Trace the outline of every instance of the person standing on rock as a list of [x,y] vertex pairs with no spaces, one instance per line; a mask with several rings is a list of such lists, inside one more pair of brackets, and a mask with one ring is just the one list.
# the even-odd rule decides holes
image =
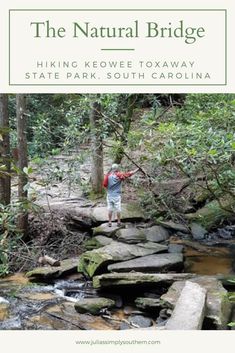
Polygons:
[[112,216],[115,211],[117,214],[117,225],[120,226],[121,224],[121,187],[122,183],[126,178],[130,177],[134,174],[140,169],[138,168],[132,171],[127,172],[123,172],[119,171],[119,165],[117,164],[113,164],[109,173],[105,175],[103,183],[103,187],[107,188],[107,198],[108,218],[110,228],[112,225]]

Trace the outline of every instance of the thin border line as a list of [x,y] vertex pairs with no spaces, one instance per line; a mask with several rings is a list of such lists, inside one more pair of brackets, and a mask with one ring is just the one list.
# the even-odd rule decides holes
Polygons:
[[[221,9],[9,9],[9,69],[9,86],[202,86],[227,86],[227,9]],[[62,11],[97,11],[101,12],[101,11],[105,12],[112,11],[112,12],[119,11],[119,12],[124,11],[157,11],[161,12],[165,11],[173,11],[182,12],[191,11],[189,12],[197,11],[197,12],[201,11],[206,12],[225,12],[225,83],[221,84],[15,84],[11,83],[11,58],[10,54],[11,42],[10,34],[11,36],[10,25],[10,16],[12,11],[19,12],[26,11],[24,12],[41,11],[55,11],[53,12]]]

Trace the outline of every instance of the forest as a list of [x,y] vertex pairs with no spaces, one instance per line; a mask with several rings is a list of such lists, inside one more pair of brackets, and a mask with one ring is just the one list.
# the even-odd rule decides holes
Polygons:
[[[119,330],[144,328],[174,330],[229,330],[235,328],[235,98],[235,94],[0,94],[0,329],[50,329],[83,330],[98,329]],[[103,184],[104,176],[111,173],[112,165],[116,165],[123,174],[135,170],[135,174],[122,181],[121,223],[116,223],[115,212],[110,228],[106,199],[107,191]]]

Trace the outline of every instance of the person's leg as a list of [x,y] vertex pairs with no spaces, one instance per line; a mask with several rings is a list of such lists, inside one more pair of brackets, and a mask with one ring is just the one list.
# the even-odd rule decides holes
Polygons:
[[109,226],[113,225],[112,224],[112,213],[113,213],[110,209],[108,212],[108,216]]
[[117,212],[117,224],[120,225],[121,223],[121,213],[119,212]]
[[118,226],[121,225],[121,196],[119,196],[116,203],[117,217],[117,224]]
[[113,203],[111,198],[107,196],[107,202],[108,216],[108,220],[109,226],[112,226],[112,221],[113,207]]

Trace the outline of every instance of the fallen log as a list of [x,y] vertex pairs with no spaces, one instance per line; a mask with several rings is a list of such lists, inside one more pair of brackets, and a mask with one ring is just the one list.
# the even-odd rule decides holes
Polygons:
[[44,256],[43,256],[38,259],[38,263],[42,265],[44,265],[48,264],[52,266],[56,266],[54,267],[60,266],[60,261],[46,255]]

